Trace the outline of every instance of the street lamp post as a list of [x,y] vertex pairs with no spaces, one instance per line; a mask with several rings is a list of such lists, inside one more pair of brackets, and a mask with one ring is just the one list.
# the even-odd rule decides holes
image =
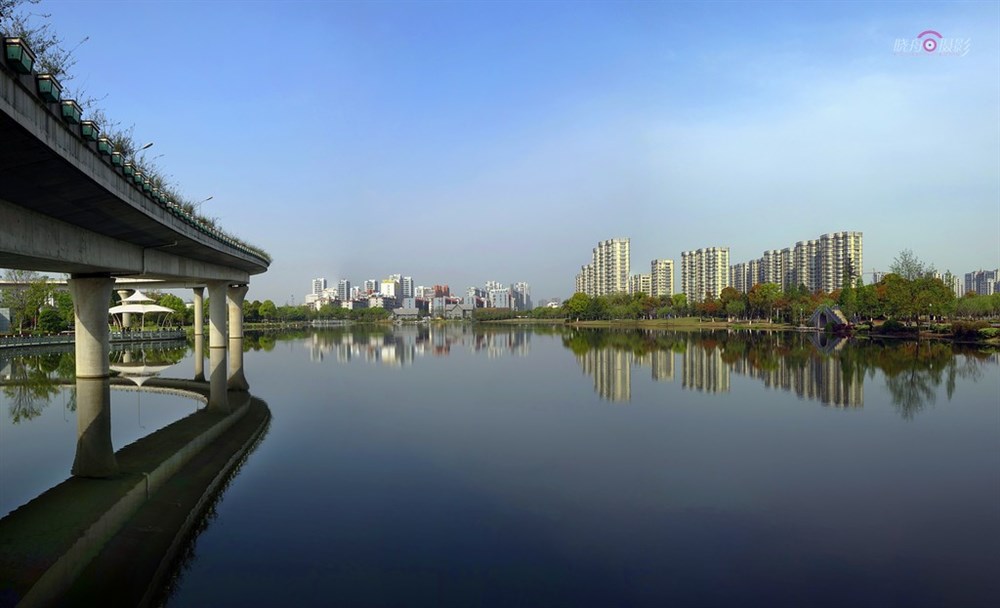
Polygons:
[[202,204],[211,200],[214,198],[214,194],[213,196],[210,196],[203,200],[199,202],[194,204],[193,208],[196,213],[200,212],[200,208]]
[[132,157],[135,158],[142,152],[147,149],[153,146],[154,142],[148,142],[133,151]]

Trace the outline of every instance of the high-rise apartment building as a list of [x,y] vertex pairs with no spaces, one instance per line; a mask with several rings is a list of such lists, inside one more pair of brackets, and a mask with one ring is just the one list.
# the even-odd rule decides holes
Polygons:
[[337,292],[337,296],[340,301],[346,301],[351,299],[351,284],[349,280],[345,279],[341,279],[338,283]]
[[403,276],[401,280],[401,284],[402,294],[404,298],[411,298],[415,297],[414,285],[412,277],[408,276]]
[[513,308],[512,294],[509,288],[505,287],[495,287],[493,288],[487,289],[487,303],[489,307],[498,308]]
[[843,287],[845,278],[852,281],[861,275],[863,259],[863,237],[861,232],[845,231],[825,234],[816,239],[797,242],[793,247],[765,251],[762,257],[746,263],[734,265],[731,269],[733,287],[747,293],[757,283],[776,283],[785,291],[803,285],[811,292],[823,291],[828,293]]
[[381,281],[379,293],[383,296],[401,300],[401,295],[400,282],[392,276],[391,276]]
[[318,297],[322,295],[323,291],[327,288],[327,282],[326,278],[314,278],[311,282],[311,287],[310,294]]
[[597,296],[623,292],[628,292],[630,277],[630,240],[626,238],[616,238],[599,242],[597,246],[592,251],[592,262],[581,267],[581,272],[576,279],[576,288],[589,296]]
[[515,309],[519,311],[527,311],[533,309],[530,293],[530,287],[528,283],[523,281],[515,283],[511,287],[511,291],[513,298],[513,304]]
[[651,295],[651,274],[635,274],[630,277],[629,288],[629,293],[635,294],[636,293],[641,293],[647,295]]
[[379,282],[375,279],[368,279],[364,281],[363,287],[363,291],[366,295],[379,292]]
[[701,302],[707,298],[712,299],[717,298],[723,289],[730,285],[729,247],[710,247],[681,253],[681,289],[690,303]]
[[982,270],[970,272],[965,274],[965,293],[974,292],[978,295],[992,295],[1000,290],[1000,269]]
[[654,297],[667,296],[672,296],[674,292],[674,265],[673,260],[667,259],[655,259],[651,261],[650,284],[650,290],[649,295]]
[[737,290],[744,293],[748,292],[752,286],[756,283],[756,276],[751,273],[750,267],[750,263],[739,263],[731,266],[730,271],[730,276],[731,286]]

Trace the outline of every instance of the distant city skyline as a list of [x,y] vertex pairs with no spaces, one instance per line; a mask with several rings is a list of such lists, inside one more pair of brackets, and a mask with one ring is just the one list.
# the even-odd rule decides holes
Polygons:
[[[629,235],[633,265],[644,272],[652,259],[674,259],[676,293],[680,252],[723,243],[736,263],[758,258],[765,249],[826,232],[832,223],[865,233],[864,273],[887,269],[901,249],[956,275],[1000,266],[1000,29],[1000,3],[676,3],[658,2],[430,3],[386,2],[240,3],[140,3],[43,1],[31,11],[49,15],[53,29],[77,50],[70,89],[83,89],[112,120],[133,126],[137,140],[155,142],[158,167],[225,229],[274,255],[270,271],[251,280],[249,299],[299,300],[312,277],[371,277],[405,259],[412,275],[468,287],[483,277],[519,277],[542,299],[571,295],[582,252],[609,235]],[[912,51],[912,39],[929,28],[965,44],[962,53]],[[177,48],[198,48],[199,62],[178,61]],[[265,52],[260,41],[273,39],[278,31],[281,52]]]

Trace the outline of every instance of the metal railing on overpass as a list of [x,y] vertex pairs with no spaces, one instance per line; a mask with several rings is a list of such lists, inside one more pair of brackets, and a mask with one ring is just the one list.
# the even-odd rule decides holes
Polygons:
[[[26,335],[0,336],[0,348],[19,348],[64,345],[71,345],[75,343],[75,337],[71,332],[57,335]],[[111,332],[110,339],[112,343],[143,342],[149,342],[182,340],[186,338],[185,330],[161,330],[159,331],[123,331]]]

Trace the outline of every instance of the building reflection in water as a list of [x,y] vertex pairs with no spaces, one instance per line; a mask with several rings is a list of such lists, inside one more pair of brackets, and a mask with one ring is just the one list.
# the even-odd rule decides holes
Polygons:
[[722,393],[730,391],[730,368],[723,364],[721,349],[714,346],[700,346],[690,345],[682,354],[682,388],[710,393]]
[[817,336],[811,335],[811,341],[817,349],[816,355],[803,362],[793,362],[785,358],[779,358],[775,368],[754,367],[747,359],[738,359],[733,364],[733,372],[763,381],[766,387],[795,393],[798,397],[837,407],[862,407],[864,403],[863,376],[854,374],[845,369],[842,358],[828,355],[837,351],[846,341],[840,338],[836,349],[832,349],[825,355],[819,355],[825,350],[815,341]]
[[377,328],[360,330],[340,329],[313,333],[308,340],[311,361],[320,362],[331,356],[341,363],[357,360],[393,367],[400,367],[414,363],[416,359],[426,356],[447,356],[455,349],[464,349],[493,358],[511,355],[523,356],[529,353],[531,331],[522,329],[479,331],[468,325],[405,325],[390,329]]
[[592,377],[595,391],[601,398],[615,402],[628,402],[631,398],[632,367],[649,367],[653,381],[673,382],[678,357],[682,389],[708,393],[728,393],[731,389],[731,374],[758,379],[767,387],[792,392],[802,398],[837,407],[862,407],[864,402],[863,373],[857,373],[838,355],[846,341],[812,333],[806,341],[796,335],[791,341],[798,341],[795,349],[789,349],[771,336],[757,343],[734,334],[724,335],[705,333],[671,334],[662,331],[655,339],[647,332],[601,334],[593,331],[585,340],[576,336],[564,337],[564,344],[573,351],[583,372]]
[[631,368],[635,357],[632,352],[607,348],[609,349],[593,349],[575,355],[584,372],[593,378],[595,392],[604,399],[616,402],[628,402],[631,398]]

